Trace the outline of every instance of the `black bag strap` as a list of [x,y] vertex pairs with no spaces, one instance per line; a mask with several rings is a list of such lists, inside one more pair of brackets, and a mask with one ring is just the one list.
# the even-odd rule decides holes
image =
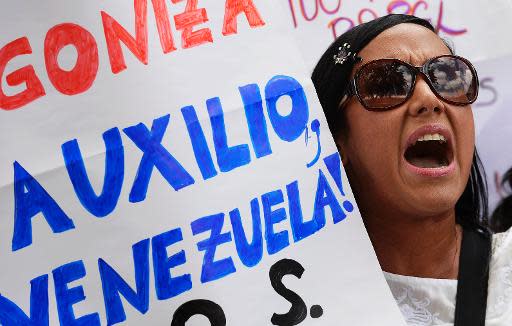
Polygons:
[[490,233],[483,231],[477,231],[464,228],[461,246],[461,251],[459,261],[459,269],[456,299],[455,316],[454,326],[484,326],[485,322],[487,301],[487,293],[489,273],[489,265],[491,249],[491,237]]

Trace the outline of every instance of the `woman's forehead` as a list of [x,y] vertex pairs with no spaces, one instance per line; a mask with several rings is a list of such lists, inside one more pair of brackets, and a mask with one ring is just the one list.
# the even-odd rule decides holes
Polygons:
[[376,37],[358,53],[363,60],[360,64],[374,60],[384,58],[396,58],[414,65],[421,65],[430,58],[445,54],[451,54],[450,50],[436,34],[427,28],[416,24],[407,23],[394,26],[384,31]]

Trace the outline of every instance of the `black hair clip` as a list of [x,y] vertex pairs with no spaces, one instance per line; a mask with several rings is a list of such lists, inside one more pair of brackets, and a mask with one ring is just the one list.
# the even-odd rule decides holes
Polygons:
[[350,61],[357,62],[362,61],[361,57],[357,56],[357,53],[352,53],[350,50],[350,44],[346,43],[345,43],[340,47],[338,48],[339,52],[335,55],[333,56],[335,65],[336,64],[343,64],[348,60],[352,60]]

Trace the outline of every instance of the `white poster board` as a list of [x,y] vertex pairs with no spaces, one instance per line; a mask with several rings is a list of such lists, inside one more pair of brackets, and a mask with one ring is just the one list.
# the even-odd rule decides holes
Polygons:
[[0,14],[3,29],[0,38],[0,262],[0,323],[4,325],[186,325],[405,325],[379,269],[303,60],[284,20],[286,13],[267,0],[197,1],[193,0],[77,1],[50,0],[42,2],[24,0],[4,3]]

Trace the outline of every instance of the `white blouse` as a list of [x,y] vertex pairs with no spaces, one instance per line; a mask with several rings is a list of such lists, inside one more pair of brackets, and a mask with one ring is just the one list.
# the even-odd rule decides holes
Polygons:
[[[453,326],[454,321],[455,303],[457,284],[457,280],[420,278],[400,275],[384,272],[385,277],[391,290],[408,325],[413,326],[425,326],[436,325]],[[486,326],[507,326],[512,325],[512,230],[506,232],[493,235],[492,244],[492,255],[490,265],[486,319]]]

